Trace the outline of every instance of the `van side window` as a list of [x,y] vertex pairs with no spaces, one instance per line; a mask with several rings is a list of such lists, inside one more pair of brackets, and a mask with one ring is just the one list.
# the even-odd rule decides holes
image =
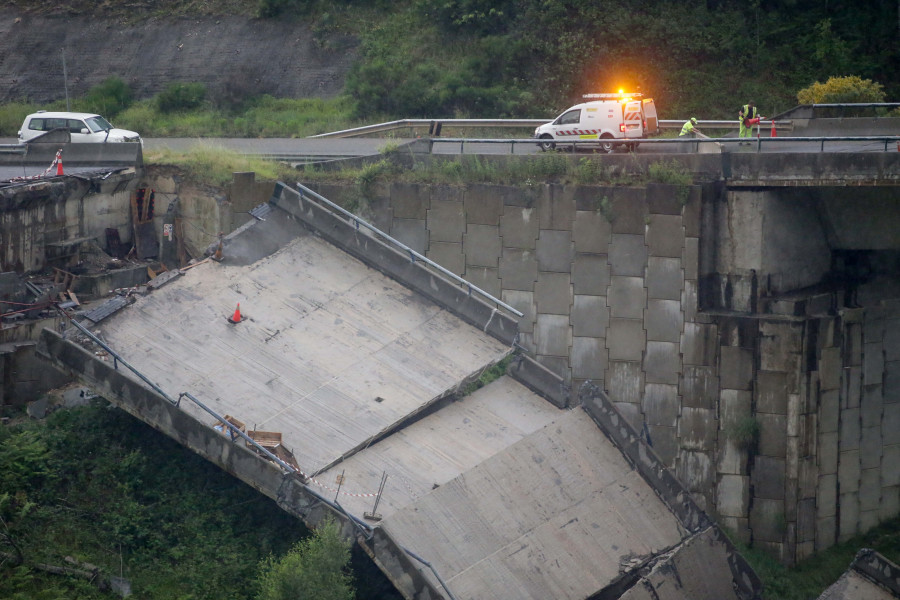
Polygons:
[[558,124],[562,125],[565,124],[578,124],[580,121],[580,109],[576,109],[568,112],[559,117]]
[[68,119],[68,128],[71,133],[81,133],[82,129],[86,128],[85,124],[79,120]]
[[28,130],[40,131],[44,131],[46,130],[44,126],[45,124],[44,119],[36,119],[31,119],[28,126]]
[[59,118],[49,118],[45,120],[44,131],[49,131],[53,129],[66,128],[68,127],[67,123],[67,119]]

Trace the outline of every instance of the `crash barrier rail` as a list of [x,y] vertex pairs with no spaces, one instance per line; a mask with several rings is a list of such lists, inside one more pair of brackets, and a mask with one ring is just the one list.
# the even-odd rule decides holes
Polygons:
[[[701,138],[697,137],[618,139],[602,139],[603,143],[609,143],[616,147],[634,144],[646,145],[689,144],[695,145],[713,143],[729,144],[750,143],[760,151],[763,144],[812,143],[819,143],[819,151],[824,151],[826,142],[870,141],[883,145],[886,152],[896,144],[900,144],[900,136],[854,136],[832,137],[790,137],[710,138],[705,136]],[[516,145],[532,146],[546,144],[552,144],[557,147],[589,147],[598,145],[598,140],[557,140],[529,138],[525,139],[487,139],[465,138],[435,138],[428,141],[433,145],[439,144],[460,144],[459,154],[464,154],[465,144],[491,144],[510,145],[510,153],[515,154]]]
[[[126,361],[113,349],[81,324],[73,319],[69,319],[70,323],[91,340],[105,350],[113,359],[114,369],[118,370],[118,363],[123,365],[152,389],[170,403],[179,408],[181,399],[186,397],[204,411],[228,428],[232,441],[238,436],[280,467],[286,475],[296,473],[306,478],[305,474],[283,461],[229,421],[188,392],[182,392],[177,399],[173,399],[142,373]],[[309,486],[304,485],[306,492],[325,504],[342,514],[368,539],[372,537],[374,528],[348,512],[336,501],[332,501],[318,493]],[[398,544],[399,548],[415,560],[419,562],[429,569],[443,588],[450,600],[455,600],[455,597],[446,583],[432,564],[411,550]]]
[[[509,128],[513,129],[532,128],[551,122],[551,119],[404,119],[310,136],[310,138],[335,138],[352,137],[386,132],[399,129],[414,129],[427,127],[429,136],[440,137],[443,126],[458,128]],[[737,119],[731,120],[698,120],[698,127],[705,127],[711,129],[739,129],[739,123]],[[680,129],[686,120],[658,120],[660,129]],[[783,130],[792,130],[792,121],[788,120],[775,121],[776,127]]]
[[73,166],[93,165],[102,166],[133,166],[142,164],[142,144],[137,142],[93,143],[44,143],[29,142],[22,144],[0,146],[0,164],[32,164],[36,165],[49,164],[55,157],[57,152],[62,148],[62,158],[65,164]]
[[[843,118],[846,113],[869,108],[875,109],[871,116],[877,118],[881,116],[888,117],[898,115],[891,115],[886,113],[893,109],[900,109],[900,102],[888,102],[886,103],[830,103],[802,105],[796,109],[809,108],[811,112],[811,118],[816,118],[816,111],[822,112],[825,111],[830,114],[837,113],[837,118]],[[884,115],[879,115],[877,109],[886,109]]]
[[354,223],[357,230],[362,226],[401,250],[408,255],[412,263],[419,262],[424,263],[467,289],[470,297],[474,292],[489,302],[508,311],[518,317],[522,317],[523,313],[493,296],[419,253],[360,218],[298,182],[296,187],[301,196],[307,195],[324,204],[334,211],[344,216]]

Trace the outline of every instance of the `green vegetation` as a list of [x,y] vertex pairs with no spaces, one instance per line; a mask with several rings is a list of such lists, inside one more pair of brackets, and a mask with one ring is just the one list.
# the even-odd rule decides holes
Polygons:
[[485,369],[480,373],[479,377],[464,387],[460,393],[460,396],[466,396],[471,394],[499,378],[505,374],[509,365],[513,359],[513,355],[511,354]]
[[318,600],[352,600],[355,596],[352,583],[352,576],[348,573],[350,557],[350,543],[342,538],[339,525],[333,521],[327,521],[310,536],[296,543],[288,553],[279,559],[271,555],[262,561],[259,574],[257,600],[296,600],[300,598],[314,598]]
[[851,564],[856,553],[862,548],[873,548],[893,562],[900,563],[900,519],[894,519],[884,523],[869,532],[832,547],[789,568],[784,566],[766,552],[738,543],[736,545],[741,554],[746,558],[764,583],[763,599],[768,600],[816,600],[824,590],[836,581]]
[[[245,600],[255,595],[260,564],[269,564],[302,540],[314,547],[330,535],[329,531],[311,539],[300,521],[277,507],[275,503],[185,448],[123,412],[97,399],[90,406],[53,412],[45,421],[27,421],[0,430],[0,597],[21,600],[71,598],[98,600],[118,597],[100,590],[85,580],[45,573],[33,567],[39,564],[66,565],[65,556],[99,566],[103,573],[129,579],[135,600],[208,599]],[[373,574],[370,560],[353,553],[360,598],[399,598],[382,576]],[[343,549],[330,558],[346,565],[347,550]],[[333,545],[324,546],[327,555]]]
[[144,159],[146,164],[175,165],[183,171],[187,179],[198,184],[207,185],[221,188],[231,182],[235,172],[255,172],[259,179],[293,181],[297,176],[297,171],[286,164],[243,155],[210,143],[206,144],[199,142],[187,152],[178,152],[168,149],[144,152]]
[[[577,4],[560,0],[406,0],[363,3],[352,0],[226,0],[222,2],[158,0],[140,5],[108,2],[101,7],[83,0],[75,0],[66,10],[131,20],[165,15],[229,14],[308,23],[323,49],[335,35],[356,37],[358,58],[347,77],[343,97],[331,100],[278,99],[259,95],[247,73],[237,69],[223,75],[221,92],[212,99],[191,83],[174,82],[156,98],[140,98],[132,103],[123,82],[112,76],[94,98],[75,100],[76,107],[97,110],[145,136],[238,137],[302,136],[360,124],[409,117],[551,117],[589,91],[625,89],[653,95],[663,119],[695,114],[699,119],[734,119],[739,106],[753,99],[764,115],[775,115],[795,105],[798,92],[839,102],[900,97],[900,55],[881,50],[893,46],[896,35],[896,6],[853,4],[845,0],[824,3],[811,0],[760,2],[717,0],[697,3],[621,0]],[[50,9],[36,0],[16,0],[15,6],[41,13]],[[0,135],[13,135],[22,119],[0,119]],[[850,88],[837,89],[838,81],[854,81]]]
[[841,103],[874,103],[886,101],[883,86],[870,80],[865,80],[855,76],[848,77],[831,77],[823,84],[817,81],[812,85],[799,91],[797,95],[798,102],[802,104]]
[[760,423],[754,416],[746,415],[726,424],[724,430],[726,437],[732,441],[740,450],[745,451],[752,455],[755,454],[759,442],[760,432]]

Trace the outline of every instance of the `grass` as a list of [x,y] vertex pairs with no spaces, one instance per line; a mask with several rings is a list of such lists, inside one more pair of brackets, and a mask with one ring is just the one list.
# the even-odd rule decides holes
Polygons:
[[869,532],[827,549],[789,568],[781,564],[774,558],[763,551],[740,544],[736,544],[739,551],[748,561],[762,580],[764,585],[763,600],[813,600],[819,597],[823,591],[837,580],[850,565],[856,553],[862,548],[873,548],[894,563],[900,563],[900,518],[896,518],[882,524]]
[[296,178],[298,172],[287,164],[244,155],[215,145],[200,142],[187,151],[182,152],[167,149],[148,151],[144,153],[145,165],[173,165],[183,170],[187,179],[195,183],[217,187],[223,187],[231,182],[235,172],[255,172],[258,178],[264,180],[283,180],[290,181]]

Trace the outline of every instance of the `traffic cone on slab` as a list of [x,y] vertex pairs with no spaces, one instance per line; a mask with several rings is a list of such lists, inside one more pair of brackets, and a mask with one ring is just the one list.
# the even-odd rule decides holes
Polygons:
[[57,152],[56,159],[57,169],[56,176],[64,176],[63,164],[61,155],[62,149]]
[[777,137],[776,127],[775,125],[774,118],[771,122],[771,137]]
[[228,318],[228,321],[233,324],[239,323],[243,320],[242,316],[240,312],[240,304],[238,303],[236,308],[232,316]]

